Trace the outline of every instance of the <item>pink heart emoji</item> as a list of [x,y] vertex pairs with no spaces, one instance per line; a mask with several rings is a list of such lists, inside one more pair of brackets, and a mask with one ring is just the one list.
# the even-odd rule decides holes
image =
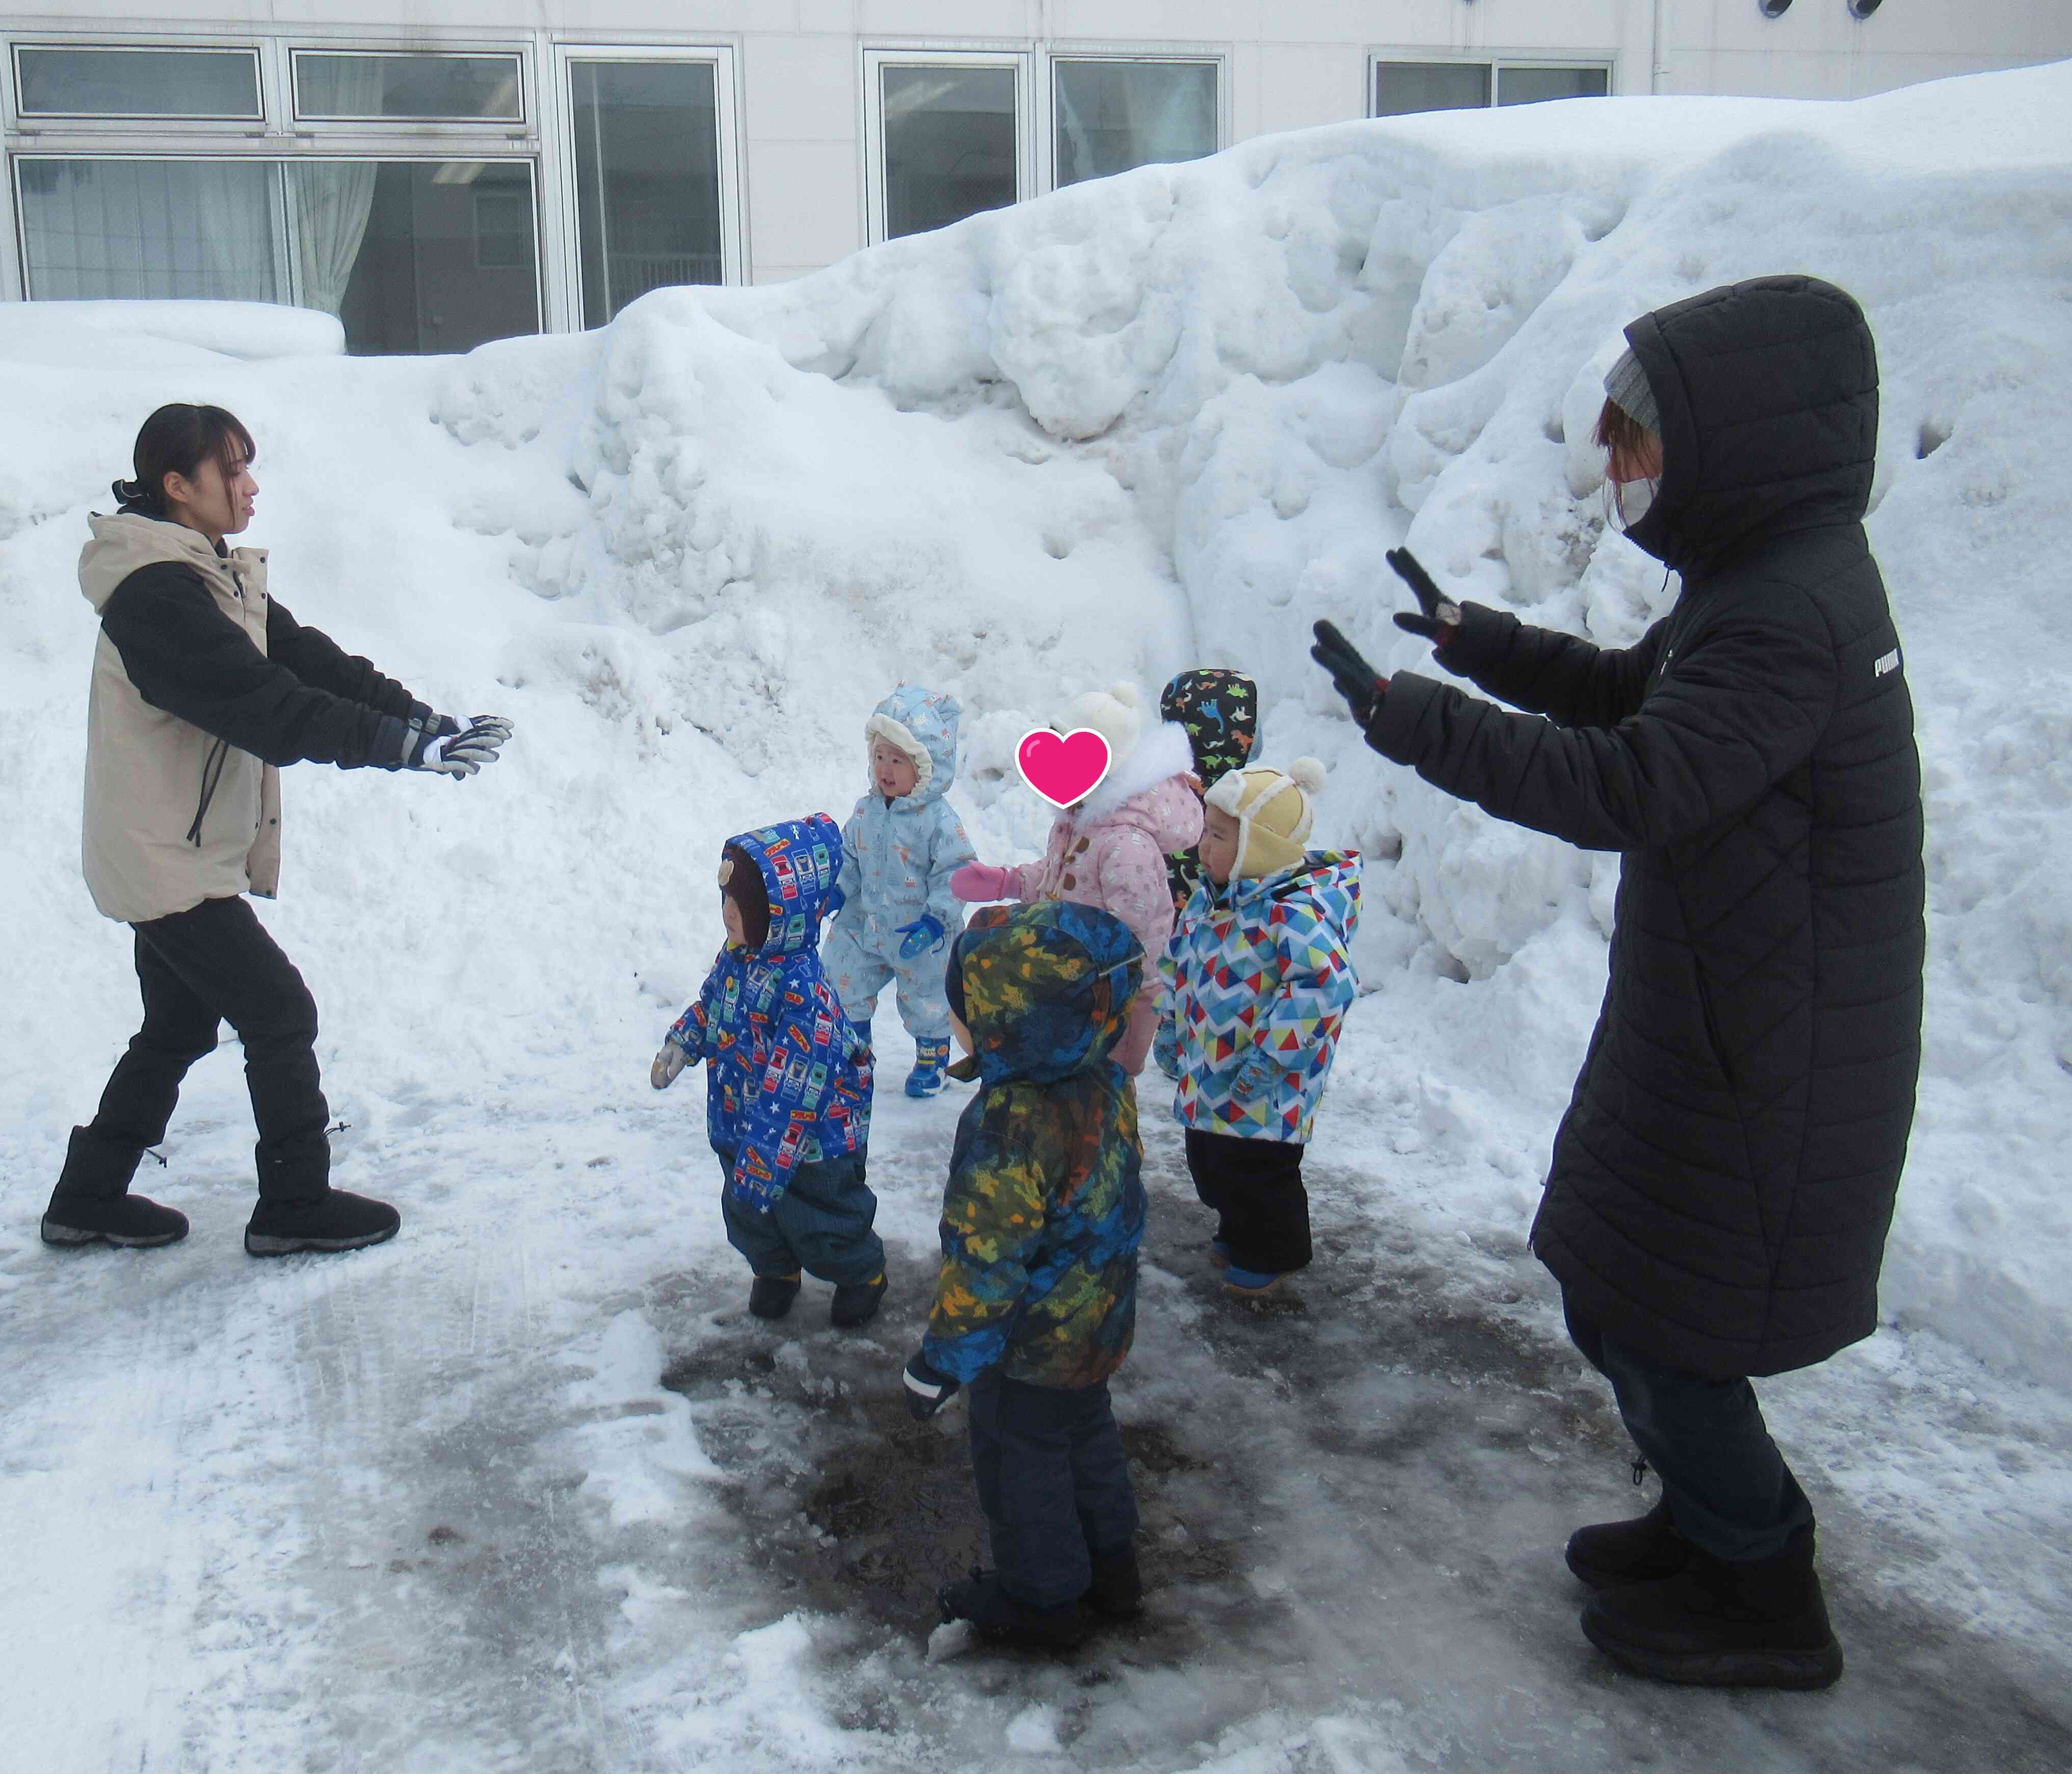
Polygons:
[[1042,797],[1062,809],[1070,808],[1092,793],[1107,775],[1112,762],[1110,746],[1104,736],[1094,729],[1079,729],[1063,736],[1050,728],[1035,728],[1024,735],[1017,747],[1017,764],[1025,780]]

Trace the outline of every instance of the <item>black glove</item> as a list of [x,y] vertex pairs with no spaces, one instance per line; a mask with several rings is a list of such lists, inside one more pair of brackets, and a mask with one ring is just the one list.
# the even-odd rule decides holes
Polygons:
[[1330,621],[1322,619],[1313,625],[1317,644],[1310,650],[1310,657],[1331,674],[1335,688],[1347,703],[1356,721],[1363,730],[1371,724],[1388,687],[1388,678],[1377,672]]
[[412,719],[406,731],[402,768],[438,772],[459,778],[475,775],[483,764],[495,761],[500,747],[513,731],[511,722],[495,716],[476,716],[464,729],[451,716],[435,715],[426,720]]
[[960,1389],[960,1381],[937,1372],[918,1351],[906,1364],[902,1377],[908,1410],[916,1421],[927,1421]]
[[1389,549],[1384,557],[1391,568],[1409,586],[1419,600],[1422,614],[1397,613],[1393,619],[1399,628],[1432,641],[1436,648],[1444,648],[1457,635],[1462,619],[1458,605],[1446,599],[1415,556],[1404,548]]

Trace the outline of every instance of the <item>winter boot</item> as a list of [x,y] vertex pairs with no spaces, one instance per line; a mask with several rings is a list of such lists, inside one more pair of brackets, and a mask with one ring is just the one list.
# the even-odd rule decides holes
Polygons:
[[753,1316],[768,1320],[781,1319],[787,1315],[801,1290],[801,1275],[798,1270],[785,1276],[757,1276],[752,1282],[748,1309]]
[[1219,1237],[1211,1241],[1208,1260],[1211,1266],[1220,1270],[1227,1270],[1231,1265],[1228,1242],[1225,1238]]
[[1248,1270],[1227,1262],[1223,1266],[1223,1286],[1227,1292],[1236,1298],[1256,1300],[1273,1297],[1284,1278],[1281,1274]]
[[41,1223],[40,1237],[47,1245],[77,1248],[100,1241],[123,1248],[142,1248],[171,1244],[187,1237],[188,1220],[176,1210],[127,1192],[142,1152],[140,1148],[114,1146],[81,1127],[73,1128],[66,1163]]
[[1815,1533],[1811,1525],[1799,1529],[1782,1550],[1764,1559],[1732,1562],[1718,1559],[1693,1546],[1687,1568],[1670,1578],[1601,1591],[1586,1603],[1581,1618],[1585,1636],[1620,1665],[1655,1680],[1687,1685],[1811,1690],[1827,1687],[1841,1675],[1844,1657],[1830,1624],[1814,1563]]
[[1580,1528],[1568,1536],[1568,1567],[1593,1589],[1616,1589],[1622,1583],[1652,1583],[1675,1575],[1691,1562],[1692,1546],[1670,1518],[1668,1497],[1663,1496],[1646,1514],[1626,1521],[1601,1521],[1589,1528]]
[[857,1328],[876,1316],[887,1289],[886,1276],[881,1271],[877,1276],[864,1282],[837,1286],[830,1307],[830,1323],[838,1328],[849,1329]]
[[1031,1608],[1014,1600],[1002,1587],[997,1574],[973,1566],[968,1579],[944,1586],[937,1593],[944,1622],[968,1620],[985,1637],[1020,1648],[1067,1653],[1083,1646],[1094,1627],[1084,1607],[1076,1601],[1045,1609]]
[[273,1257],[301,1252],[343,1252],[372,1245],[393,1238],[401,1227],[400,1212],[388,1204],[334,1188],[317,1197],[294,1201],[262,1196],[245,1229],[245,1245],[249,1255]]
[[931,1097],[942,1092],[952,1045],[948,1039],[918,1038],[916,1043],[917,1060],[904,1085],[906,1095],[918,1098]]
[[1092,1583],[1081,1603],[1101,1620],[1120,1622],[1135,1619],[1142,1613],[1143,1583],[1134,1546],[1126,1544],[1113,1552],[1092,1554]]

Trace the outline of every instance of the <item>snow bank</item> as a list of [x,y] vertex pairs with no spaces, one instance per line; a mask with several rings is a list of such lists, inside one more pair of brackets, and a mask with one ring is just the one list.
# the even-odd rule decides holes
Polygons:
[[2056,1155],[2072,1120],[2071,619],[2058,587],[2072,524],[2070,66],[1942,82],[1848,105],[1637,98],[1351,125],[1252,142],[1207,163],[1143,171],[882,248],[775,289],[657,292],[596,335],[497,343],[458,360],[204,360],[223,342],[159,310],[87,342],[92,311],[0,313],[27,429],[0,480],[0,813],[14,833],[0,875],[27,941],[8,961],[0,1141],[14,1213],[27,1214],[130,1020],[125,945],[88,907],[76,866],[80,746],[91,629],[70,576],[84,519],[151,405],[207,391],[260,436],[261,521],[282,600],[445,706],[514,714],[520,738],[495,772],[467,786],[300,770],[290,781],[284,899],[269,920],[316,985],[347,1117],[378,1138],[408,1128],[418,1105],[538,1091],[643,1092],[646,1054],[705,969],[718,932],[706,871],[728,830],[821,806],[843,816],[861,788],[862,716],[902,677],[956,691],[968,706],[962,807],[984,855],[1034,850],[1044,810],[1007,772],[1013,737],[1081,687],[1205,662],[1243,665],[1263,682],[1268,753],[1314,752],[1335,765],[1322,833],[1371,857],[1362,1008],[1319,1138],[1363,1160],[1392,1213],[1496,1244],[1519,1238],[1600,990],[1616,866],[1464,809],[1366,752],[1305,654],[1310,621],[1328,615],[1381,662],[1417,664],[1381,552],[1404,539],[1458,591],[1614,644],[1632,640],[1675,591],[1601,522],[1589,424],[1626,319],[1721,281],[1786,270],[1829,277],[1864,301],[1882,352],[1885,407],[1872,532],[1908,645],[1930,801],[1931,981],[1922,1114],[1887,1266],[1886,1311],[2059,1385],[2072,1313],[2055,1281],[2072,1239]]

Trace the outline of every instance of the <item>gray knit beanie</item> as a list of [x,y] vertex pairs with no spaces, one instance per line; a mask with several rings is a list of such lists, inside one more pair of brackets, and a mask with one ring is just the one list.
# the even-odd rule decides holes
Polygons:
[[1659,412],[1644,369],[1631,348],[1628,348],[1607,373],[1603,382],[1607,397],[1630,417],[1650,430],[1659,432]]

